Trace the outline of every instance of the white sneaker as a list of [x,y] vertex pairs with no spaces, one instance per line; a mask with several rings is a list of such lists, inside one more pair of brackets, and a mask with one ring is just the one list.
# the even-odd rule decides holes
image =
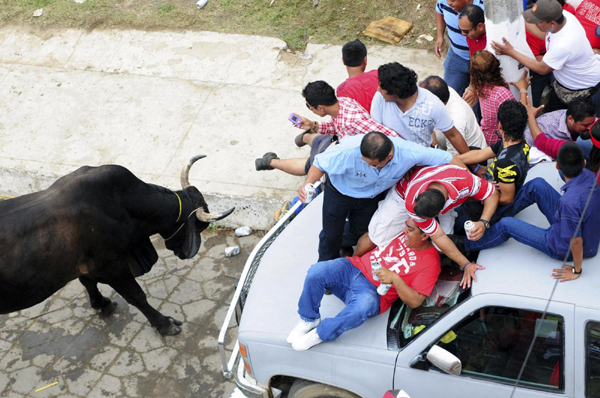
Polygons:
[[320,318],[314,321],[310,322],[305,321],[301,319],[296,325],[287,337],[286,341],[290,344],[299,337],[305,335],[320,324]]
[[303,351],[307,350],[316,345],[323,342],[318,335],[316,328],[304,335],[297,338],[292,344],[293,349],[299,351]]

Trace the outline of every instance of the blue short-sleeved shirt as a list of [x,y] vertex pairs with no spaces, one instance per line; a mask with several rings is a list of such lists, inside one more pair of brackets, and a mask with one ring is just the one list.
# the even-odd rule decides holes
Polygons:
[[418,94],[414,105],[407,112],[402,112],[396,102],[386,102],[381,93],[377,92],[374,97],[371,107],[371,117],[379,123],[394,130],[404,139],[427,147],[431,146],[434,127],[443,132],[450,130],[454,125],[453,119],[449,115],[445,106],[441,100],[428,90],[418,87]]
[[[464,59],[469,60],[469,51],[467,43],[466,36],[463,36],[459,28],[458,21],[459,13],[455,12],[447,3],[447,0],[438,0],[436,6],[436,12],[443,15],[448,31],[448,35],[452,49],[459,56]],[[472,4],[481,8],[484,9],[484,0],[473,0]]]
[[316,156],[313,165],[329,175],[330,181],[339,192],[347,196],[355,198],[373,198],[396,184],[403,175],[411,168],[416,165],[439,165],[449,163],[452,159],[452,155],[445,151],[424,147],[404,140],[398,137],[389,137],[393,144],[394,151],[393,158],[380,170],[369,166],[364,160],[360,151],[360,145],[364,136],[349,136],[333,149]]
[[[566,193],[560,198],[558,209],[554,217],[554,221],[550,229],[548,240],[549,247],[559,256],[565,255],[569,249],[570,238],[577,237],[582,237],[583,243],[583,258],[593,257],[597,254],[600,242],[600,233],[598,233],[598,225],[600,225],[600,212],[596,206],[600,201],[600,189],[597,183],[585,215],[583,211],[596,175],[585,168],[580,175],[570,180],[560,189]],[[574,235],[581,217],[582,221],[580,230]]]

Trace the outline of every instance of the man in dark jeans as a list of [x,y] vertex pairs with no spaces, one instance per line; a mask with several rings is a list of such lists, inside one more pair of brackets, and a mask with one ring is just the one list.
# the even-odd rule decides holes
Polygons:
[[[481,250],[497,246],[511,238],[536,249],[557,260],[573,261],[574,265],[563,265],[563,269],[554,269],[553,277],[562,281],[577,279],[581,275],[583,258],[593,257],[597,254],[600,241],[600,236],[597,232],[597,227],[600,223],[600,213],[594,205],[600,202],[600,192],[594,173],[584,168],[585,162],[582,151],[575,143],[567,142],[559,149],[557,168],[565,175],[566,184],[560,189],[565,192],[562,196],[542,178],[535,178],[524,185],[515,198],[509,217],[505,217],[485,232],[482,238],[476,241],[464,240],[465,249],[471,251]],[[550,224],[550,228],[544,229],[512,217],[535,202]],[[585,209],[589,197],[591,206]]]
[[[370,220],[385,192],[392,186],[411,168],[416,165],[439,165],[454,162],[451,154],[440,150],[424,147],[397,137],[389,137],[379,132],[371,132],[363,136],[353,136],[347,137],[333,149],[316,156],[314,162],[309,171],[305,182],[298,190],[299,200],[304,202],[306,198],[305,185],[314,183],[327,173],[328,177],[324,194],[322,216],[322,230],[319,237],[319,262],[338,258],[341,247],[349,247],[356,244],[360,236],[366,232]],[[344,227],[347,216],[349,220],[349,230],[344,233]]]

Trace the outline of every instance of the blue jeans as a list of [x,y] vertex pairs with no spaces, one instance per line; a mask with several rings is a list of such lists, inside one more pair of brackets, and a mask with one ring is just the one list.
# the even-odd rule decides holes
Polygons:
[[499,207],[493,218],[493,222],[500,219],[488,230],[484,234],[482,238],[476,241],[465,240],[465,249],[472,251],[485,249],[497,246],[511,238],[534,248],[558,260],[557,254],[548,245],[548,235],[551,228],[543,229],[512,217],[535,202],[551,226],[554,220],[554,216],[558,208],[558,205],[561,195],[542,178],[538,177],[528,182],[518,191],[513,204]]
[[470,61],[461,57],[454,53],[450,45],[443,65],[444,67],[444,80],[450,88],[451,86],[461,97],[465,90],[469,85],[470,81]]
[[298,313],[303,320],[310,322],[320,318],[319,310],[322,298],[326,289],[345,303],[346,307],[333,318],[323,319],[317,328],[317,333],[322,341],[332,341],[348,330],[358,327],[369,318],[379,314],[380,306],[380,297],[376,290],[377,289],[362,273],[358,268],[354,267],[347,258],[339,258],[334,260],[316,263],[309,270],[304,282],[304,287],[298,303]]
[[[347,247],[355,245],[360,237],[367,231],[369,222],[377,208],[379,201],[385,197],[386,191],[374,198],[360,199],[354,198],[344,195],[335,189],[331,183],[327,182],[324,192],[324,196],[322,212],[322,228],[319,238],[319,256],[318,261],[325,261],[337,258],[339,257],[339,252],[342,246]],[[349,226],[345,232],[344,229],[347,217],[349,220]]]

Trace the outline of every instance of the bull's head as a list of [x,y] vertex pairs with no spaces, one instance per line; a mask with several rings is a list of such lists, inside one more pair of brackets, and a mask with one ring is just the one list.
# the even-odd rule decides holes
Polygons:
[[205,155],[197,155],[191,159],[183,169],[181,175],[181,183],[183,191],[179,191],[182,202],[190,203],[190,207],[194,212],[190,217],[190,212],[184,213],[180,216],[188,218],[183,220],[184,224],[179,230],[170,237],[166,237],[165,242],[167,249],[171,250],[181,259],[186,259],[191,258],[196,255],[200,247],[201,241],[200,233],[208,227],[210,222],[217,221],[226,217],[232,213],[235,207],[221,213],[211,214],[205,201],[203,196],[197,188],[189,184],[189,172],[192,166],[196,161],[205,157]]

